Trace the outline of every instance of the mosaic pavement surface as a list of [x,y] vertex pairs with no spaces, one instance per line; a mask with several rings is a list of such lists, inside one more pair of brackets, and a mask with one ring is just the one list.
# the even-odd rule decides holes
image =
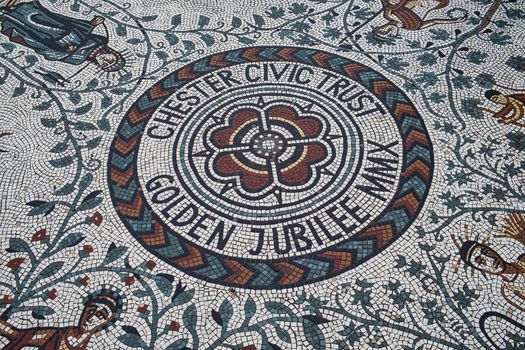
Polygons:
[[188,0],[103,0],[4,0],[0,2],[0,250],[0,347],[7,349],[415,349],[525,349],[525,3],[521,0]]

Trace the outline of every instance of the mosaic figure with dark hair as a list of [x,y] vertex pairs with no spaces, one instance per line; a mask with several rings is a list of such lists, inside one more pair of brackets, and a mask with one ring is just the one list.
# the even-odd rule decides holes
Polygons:
[[485,97],[492,102],[502,106],[500,110],[496,111],[484,107],[480,107],[478,109],[491,113],[493,117],[497,119],[500,124],[512,124],[524,127],[525,123],[519,121],[525,116],[525,93],[507,95],[495,90],[489,90],[485,92]]
[[[449,5],[449,0],[440,0],[434,1],[434,5],[421,16],[414,9],[421,7],[423,0],[381,0],[383,7],[383,17],[388,21],[386,24],[373,28],[372,32],[377,39],[384,40],[392,40],[396,38],[400,29],[415,31],[431,27],[439,24],[464,22],[467,18],[466,11],[461,11],[462,14],[456,17],[452,16],[449,10],[450,18],[441,18],[425,19],[430,12],[444,8]],[[460,11],[459,9],[452,9],[455,10]]]
[[[483,243],[471,240],[466,240],[459,248],[459,253],[462,261],[469,267],[475,270],[488,274],[501,277],[503,281],[501,288],[501,292],[506,301],[523,312],[525,312],[525,290],[523,285],[517,281],[520,276],[525,277],[525,254],[520,255],[514,262],[506,262],[495,250]],[[505,220],[505,226],[502,234],[494,237],[513,238],[525,246],[525,217],[516,213],[511,213]],[[515,301],[520,299],[520,305]]]
[[22,329],[19,329],[4,321],[0,320],[0,335],[9,339],[9,342],[4,349],[14,350],[23,349],[26,347],[35,347],[46,350],[60,349],[81,350],[86,349],[92,336],[103,329],[109,326],[116,321],[117,315],[122,305],[119,298],[109,294],[99,294],[87,300],[77,326],[57,328],[58,327]]
[[[13,42],[30,48],[50,61],[59,61],[75,65],[79,65],[86,62],[94,64],[105,72],[115,72],[125,67],[125,60],[122,54],[108,46],[108,32],[102,17],[96,16],[90,21],[82,20],[69,17],[49,11],[36,1],[26,2],[20,2],[16,0],[8,0],[6,4],[0,7],[0,13],[1,33],[7,36]],[[100,26],[104,27],[105,35],[96,34],[94,30]]]

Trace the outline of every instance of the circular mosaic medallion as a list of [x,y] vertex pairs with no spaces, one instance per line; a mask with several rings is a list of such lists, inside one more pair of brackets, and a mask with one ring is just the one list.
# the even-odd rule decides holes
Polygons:
[[109,158],[109,178],[111,195],[118,213],[132,235],[150,251],[170,264],[191,275],[214,283],[247,288],[279,288],[296,286],[329,278],[356,266],[377,254],[403,233],[417,217],[429,189],[433,166],[432,146],[423,121],[405,94],[380,74],[358,62],[319,50],[287,47],[259,47],[239,49],[208,56],[178,69],[156,84],[138,99],[125,116],[117,131]]

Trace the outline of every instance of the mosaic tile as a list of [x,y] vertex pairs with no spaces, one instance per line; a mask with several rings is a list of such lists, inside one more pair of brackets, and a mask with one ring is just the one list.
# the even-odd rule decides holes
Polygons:
[[400,349],[525,349],[525,133],[525,63],[524,48],[525,13],[522,1],[245,0],[225,1],[1,0],[0,15],[0,183],[0,347],[7,349]]

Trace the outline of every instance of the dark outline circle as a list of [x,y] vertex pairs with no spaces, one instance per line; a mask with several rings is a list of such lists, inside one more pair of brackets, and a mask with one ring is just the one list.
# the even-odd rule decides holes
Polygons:
[[[230,214],[220,213],[214,208],[201,201],[198,197],[196,200],[200,202],[200,204],[208,210],[218,215],[222,215],[231,220],[243,223],[253,223],[255,222],[260,223],[260,226],[281,223],[291,221],[289,217],[262,222],[256,221],[250,221],[250,219],[242,219],[231,216]],[[359,142],[363,142],[363,136],[361,130],[351,118],[349,118],[357,133],[357,139]],[[363,162],[363,153],[361,152],[356,155],[357,160],[356,165],[356,169],[360,168]],[[187,185],[182,182],[178,171],[175,170],[180,181],[186,192],[191,193],[191,192]],[[344,188],[348,188],[355,179],[358,174],[357,171],[352,174],[352,178],[348,181],[348,185]],[[251,205],[246,205],[245,208],[257,210],[262,208]],[[317,209],[313,209],[310,211],[307,210],[300,215],[309,215]],[[231,205],[237,205],[239,204],[227,199],[222,199]],[[334,175],[336,178],[341,172],[341,167],[338,167],[338,171]],[[187,120],[181,125],[181,129],[185,128],[188,121]],[[335,121],[341,129],[344,129],[339,121],[335,120]],[[180,140],[179,134],[177,134],[174,144]],[[254,199],[266,197],[266,193],[260,197],[251,197]],[[316,92],[315,90],[308,88],[304,88],[312,92]],[[266,206],[263,210],[271,210],[274,208],[269,208]],[[199,178],[199,184],[206,186]],[[298,192],[303,190],[290,190],[290,192]],[[213,193],[213,191],[206,187],[208,192]],[[259,85],[247,85],[247,87],[252,87]],[[312,196],[309,196],[305,199],[311,200]],[[234,90],[238,89],[245,88],[246,86],[245,86],[234,89]],[[279,96],[278,92],[274,92],[275,96]],[[335,158],[335,152],[333,152],[332,158]],[[191,163],[192,169],[195,172],[194,166]],[[293,205],[297,204],[297,201],[289,205]],[[212,175],[208,173],[208,177],[212,177]],[[277,85],[273,83],[268,85]],[[273,100],[272,104],[276,102]],[[296,88],[298,86],[292,86]],[[326,186],[322,187],[326,189]],[[191,140],[192,144],[193,140]]]
[[[320,281],[336,276],[367,261],[388,247],[408,229],[420,213],[430,189],[434,167],[432,143],[423,120],[404,92],[395,86],[381,74],[358,62],[329,52],[304,47],[260,46],[230,50],[201,58],[176,70],[155,84],[136,100],[123,118],[114,137],[108,157],[108,180],[110,195],[119,216],[130,233],[149,251],[162,260],[191,276],[212,283],[250,289],[273,289],[290,288]],[[153,213],[142,224],[151,226],[142,231],[132,228],[132,220],[143,219],[146,209],[143,204],[145,199],[139,186],[135,166],[138,154],[137,149],[144,131],[140,126],[151,116],[156,108],[182,85],[195,79],[196,72],[205,67],[209,67],[214,58],[213,67],[223,68],[242,63],[286,61],[324,67],[328,65],[333,71],[344,70],[352,80],[356,80],[385,104],[394,117],[403,141],[403,152],[402,175],[395,193],[400,196],[394,204],[384,210],[368,227],[344,241],[318,251],[304,255],[273,259],[268,261],[246,258],[234,258],[197,246],[171,230]],[[319,276],[309,277],[309,268],[301,263],[303,258],[328,264],[329,268]],[[375,248],[359,258],[353,248],[344,247],[346,243],[365,240],[370,242]],[[380,249],[376,247],[378,234],[373,230],[382,227],[386,223],[396,230]],[[399,230],[386,219],[389,213],[403,209],[407,219]],[[143,240],[152,235],[156,238],[160,236],[169,242],[170,246],[157,244],[154,248]],[[410,211],[403,203],[396,203],[409,195],[417,197],[417,206]],[[302,272],[299,277],[281,269],[283,263],[300,268]],[[179,260],[199,256],[198,263],[186,268]],[[351,254],[350,262],[325,255],[338,253]],[[424,188],[421,195],[418,187],[409,183],[415,177],[422,181]],[[378,95],[389,90],[398,97],[385,100]],[[410,177],[406,177],[409,155],[411,159],[410,166],[417,164]],[[156,250],[170,247],[173,257],[167,257]],[[221,275],[211,275],[209,267],[222,268]],[[401,123],[408,118],[413,119],[417,126]],[[261,268],[275,273],[270,276],[263,274],[261,281]],[[404,139],[413,133],[418,133],[419,139]],[[401,195],[402,185],[406,185],[410,192]],[[247,270],[250,278],[237,282],[238,278],[245,276]],[[346,263],[336,271],[335,263]],[[174,248],[178,248],[183,251],[176,257]],[[370,239],[366,234],[371,234],[374,239]],[[199,272],[200,268],[209,272]]]

